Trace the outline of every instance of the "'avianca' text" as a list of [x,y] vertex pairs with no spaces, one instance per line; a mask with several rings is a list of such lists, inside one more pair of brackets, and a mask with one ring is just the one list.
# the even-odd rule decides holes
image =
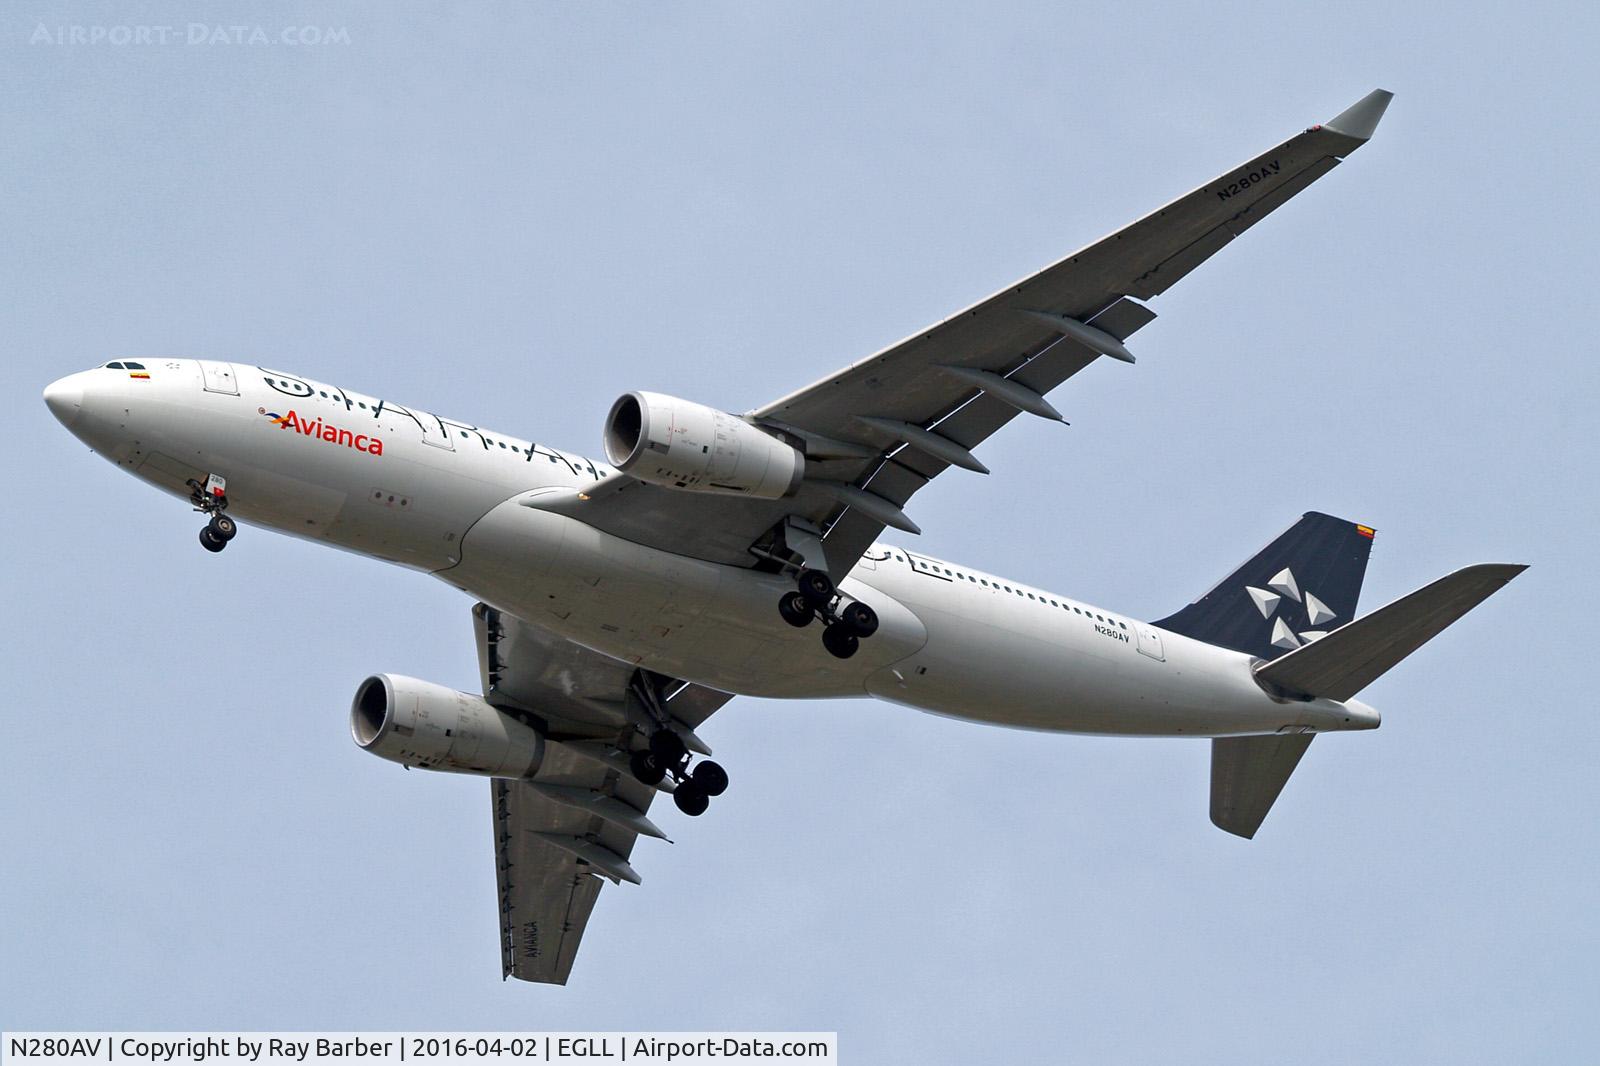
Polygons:
[[324,422],[320,417],[314,420],[303,420],[294,409],[285,415],[272,418],[273,423],[284,429],[296,430],[301,434],[326,442],[341,445],[376,456],[383,455],[383,444],[381,438],[353,432]]

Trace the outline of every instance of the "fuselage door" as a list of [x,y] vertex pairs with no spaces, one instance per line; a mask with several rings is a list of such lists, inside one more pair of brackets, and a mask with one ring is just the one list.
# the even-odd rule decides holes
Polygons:
[[201,360],[200,365],[203,375],[204,391],[229,395],[239,395],[237,377],[231,363]]
[[886,561],[890,556],[890,550],[875,544],[866,550],[858,561],[857,567],[866,570],[876,570],[879,562]]
[[1164,661],[1164,653],[1160,631],[1147,623],[1140,622],[1135,624],[1137,651],[1155,660]]
[[444,450],[453,451],[455,447],[448,427],[436,416],[427,412],[418,410],[413,413],[421,429],[424,443]]

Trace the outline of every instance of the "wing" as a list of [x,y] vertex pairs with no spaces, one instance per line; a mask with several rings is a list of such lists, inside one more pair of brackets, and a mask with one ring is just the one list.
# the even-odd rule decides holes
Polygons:
[[[730,698],[728,694],[648,674],[559,638],[481,603],[474,610],[484,694],[492,704],[538,724],[547,736],[545,756],[533,780],[491,780],[504,977],[564,985],[603,880],[640,882],[629,860],[639,835],[666,839],[646,814],[658,788],[642,784],[627,770],[628,755],[658,723],[649,706],[653,701],[693,750],[710,753],[693,730]],[[645,684],[658,699],[641,697],[640,686]]]
[[887,526],[919,533],[903,509],[912,494],[951,465],[987,473],[971,451],[1022,411],[1059,419],[1043,395],[1102,356],[1132,362],[1123,342],[1156,315],[1141,302],[1158,295],[1369,140],[1392,95],[1378,89],[1325,125],[1316,125],[1128,226],[897,344],[746,416],[804,445],[807,477],[793,497],[772,501],[679,492],[614,475],[580,495],[550,494],[527,504],[561,511],[621,537],[694,557],[747,566],[756,562],[751,551],[788,519],[801,519],[823,534],[827,567],[839,577]]

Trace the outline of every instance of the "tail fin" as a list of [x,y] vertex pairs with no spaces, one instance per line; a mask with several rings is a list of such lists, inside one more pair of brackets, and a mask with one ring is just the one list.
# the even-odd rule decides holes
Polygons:
[[[1526,569],[1520,564],[1482,564],[1462,569],[1276,659],[1256,667],[1256,677],[1292,695],[1347,700]],[[1313,738],[1311,733],[1220,738],[1212,741],[1211,819],[1220,829],[1247,838],[1253,837]]]
[[1270,660],[1320,637],[1331,627],[1349,622],[1354,616],[1374,536],[1373,528],[1311,511],[1200,599],[1154,624],[1169,631]]

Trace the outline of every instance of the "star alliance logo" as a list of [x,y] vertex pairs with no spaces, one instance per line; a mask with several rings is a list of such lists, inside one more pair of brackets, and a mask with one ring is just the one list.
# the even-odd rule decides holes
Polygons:
[[[1338,616],[1310,591],[1302,592],[1290,569],[1284,568],[1268,582],[1268,589],[1246,586],[1247,593],[1264,618],[1273,621],[1270,644],[1275,647],[1292,650],[1325,636],[1326,630],[1319,628]],[[1304,616],[1296,620],[1296,614]]]

